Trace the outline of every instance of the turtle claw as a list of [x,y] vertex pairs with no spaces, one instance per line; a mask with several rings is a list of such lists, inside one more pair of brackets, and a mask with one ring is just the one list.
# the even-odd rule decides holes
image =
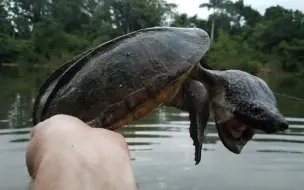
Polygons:
[[[191,123],[189,131],[190,133],[190,137],[192,138],[194,147],[195,148],[194,157],[195,165],[198,165],[200,163],[201,159],[202,142],[199,141],[199,138],[197,138],[197,135],[195,131],[192,131],[193,128],[194,130],[198,127],[196,126],[191,126],[195,124]],[[191,118],[190,119],[191,121]]]
[[191,139],[192,138],[195,151],[194,157],[195,165],[197,165],[200,163],[201,159],[202,146],[204,137],[204,131],[205,125],[202,124],[200,117],[196,112],[189,111],[189,117],[191,124],[189,130]]
[[194,162],[195,160],[195,165],[198,165],[200,163],[201,159],[202,145],[200,146],[195,146],[195,157]]
[[204,139],[204,131],[206,127],[209,116],[209,100],[207,91],[204,86],[200,83],[196,81],[189,81],[185,86],[183,106],[185,110],[187,110],[189,113],[190,126],[189,131],[191,139],[192,137],[194,148],[195,146],[195,155],[194,157],[195,165],[199,164],[201,160],[202,146]]
[[197,81],[191,80],[187,80],[184,84],[183,89],[181,94],[174,98],[170,105],[177,108],[188,112],[189,114],[190,126],[189,131],[191,139],[192,137],[194,148],[195,146],[195,152],[194,157],[195,165],[199,164],[201,160],[202,149],[202,145],[204,140],[204,131],[206,127],[209,116],[209,97],[208,92],[203,84]]

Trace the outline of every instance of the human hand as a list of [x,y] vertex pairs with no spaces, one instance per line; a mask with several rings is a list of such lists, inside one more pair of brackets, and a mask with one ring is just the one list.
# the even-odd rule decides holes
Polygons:
[[33,179],[32,188],[35,189],[54,190],[68,189],[97,190],[108,190],[113,189],[136,190],[136,185],[132,169],[132,165],[127,144],[123,136],[115,132],[100,128],[92,128],[84,123],[80,120],[74,117],[65,115],[56,115],[40,123],[32,129],[31,137],[26,154],[26,163],[29,174]]

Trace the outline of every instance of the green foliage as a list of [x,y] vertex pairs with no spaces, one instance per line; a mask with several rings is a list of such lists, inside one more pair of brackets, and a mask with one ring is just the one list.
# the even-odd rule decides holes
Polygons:
[[166,17],[165,16],[172,14],[172,10],[177,6],[173,4],[170,4],[163,0],[109,0],[109,6],[110,10],[113,10],[113,20],[117,28],[120,33],[127,33],[144,28],[156,26],[160,26]]
[[258,59],[259,54],[255,50],[249,46],[247,42],[240,40],[240,38],[236,36],[231,36],[221,31],[218,40],[213,43],[209,51],[206,55],[208,60],[212,63],[215,68],[223,70],[226,69],[238,69],[246,71],[253,74],[257,74],[260,70],[261,64]]
[[172,15],[176,5],[170,4],[163,0],[55,0],[51,1],[45,0],[30,0],[26,1],[22,0],[3,0],[0,4],[0,65],[4,63],[27,63],[28,66],[50,64],[63,61],[93,46],[97,45],[120,35],[144,28],[163,25],[166,17]]
[[301,11],[286,9],[280,6],[273,6],[268,8],[263,15],[248,5],[244,4],[243,0],[234,1],[228,0],[211,0],[207,3],[203,3],[199,7],[214,10],[207,20],[185,14],[176,13],[176,4],[170,4],[163,0],[35,0],[1,0],[0,5],[0,64],[9,63],[21,65],[29,68],[35,66],[57,66],[85,50],[121,35],[144,28],[156,26],[168,25],[168,21],[171,19],[170,26],[185,27],[197,27],[206,30],[213,38],[211,47],[205,57],[212,67],[220,69],[240,69],[263,77],[274,89],[287,91],[299,95],[304,90],[304,86],[301,82],[304,76],[304,15]]

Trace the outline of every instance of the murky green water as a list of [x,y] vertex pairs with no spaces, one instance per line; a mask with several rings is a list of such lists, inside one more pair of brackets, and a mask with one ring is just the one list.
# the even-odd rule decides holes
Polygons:
[[[290,129],[286,132],[273,135],[259,134],[246,146],[241,155],[232,154],[225,148],[219,140],[213,122],[209,123],[206,133],[206,137],[201,164],[194,166],[194,149],[188,131],[189,122],[187,113],[183,113],[173,109],[162,108],[155,111],[143,119],[131,125],[124,127],[121,131],[126,138],[130,148],[134,166],[134,170],[139,189],[148,190],[164,189],[169,190],[258,190],[301,190],[304,177],[304,118],[289,117]],[[41,82],[41,77],[28,75],[14,76],[8,76],[3,72],[0,81],[0,190],[27,190],[29,178],[26,170],[24,154],[28,141],[31,124],[30,120],[32,101]],[[301,108],[301,104],[297,104],[296,107]]]

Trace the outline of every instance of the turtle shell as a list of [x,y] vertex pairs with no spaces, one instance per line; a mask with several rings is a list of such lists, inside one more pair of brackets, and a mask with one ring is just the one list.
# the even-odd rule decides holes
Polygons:
[[124,125],[135,119],[140,118],[162,104],[171,100],[175,95],[191,71],[199,62],[204,54],[208,50],[210,43],[209,36],[204,30],[196,28],[156,27],[152,28],[147,28],[124,35],[93,48],[81,54],[63,65],[51,74],[40,88],[33,107],[33,123],[34,125],[56,114],[65,114],[74,116],[86,122],[91,123],[92,126],[103,125],[102,127],[108,128],[114,124],[119,126]]

